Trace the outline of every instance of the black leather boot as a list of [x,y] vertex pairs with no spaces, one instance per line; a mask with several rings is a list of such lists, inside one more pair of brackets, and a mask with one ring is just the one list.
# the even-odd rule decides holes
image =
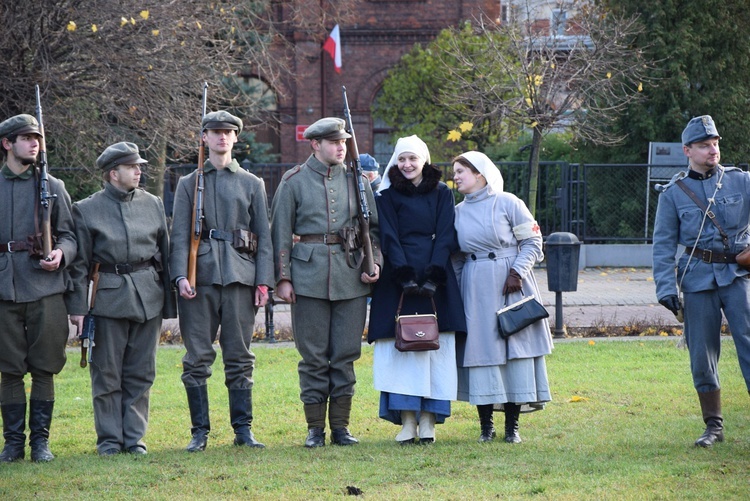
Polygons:
[[520,405],[513,403],[504,403],[505,415],[505,435],[504,440],[508,443],[521,443],[522,440],[519,434],[519,427]]
[[186,449],[190,453],[204,451],[207,445],[207,440],[210,430],[209,407],[207,389],[207,385],[186,387],[187,398],[191,417],[191,430],[192,438]]
[[4,404],[0,405],[0,412],[2,416],[3,424],[3,434],[5,442],[4,447],[0,455],[0,462],[11,462],[23,459],[25,455],[25,443],[26,437],[24,433],[26,424],[26,402],[19,404]]
[[704,433],[695,442],[695,446],[706,447],[710,447],[716,442],[722,442],[724,438],[723,429],[723,420],[721,408],[721,400],[720,389],[715,391],[698,393],[700,403],[704,422],[706,426]]
[[322,447],[325,446],[325,423],[327,408],[327,401],[322,403],[308,404],[304,404],[304,411],[308,427],[308,434],[305,441],[304,446],[308,448]]
[[54,457],[49,448],[49,430],[51,423],[54,405],[54,401],[49,401],[30,399],[29,419],[31,458],[33,462],[47,462],[52,461]]
[[340,445],[345,446],[358,444],[359,440],[352,435],[348,429],[352,402],[352,396],[343,396],[330,400],[328,412],[329,414],[329,421],[331,432],[331,443],[335,445]]
[[480,433],[479,442],[491,442],[496,436],[496,432],[494,426],[493,412],[494,408],[493,404],[488,404],[484,405],[478,405],[477,407],[480,423],[481,435]]
[[263,448],[266,446],[256,440],[251,430],[253,418],[252,411],[252,396],[251,389],[229,389],[229,403],[231,424],[235,433],[234,445],[258,448]]

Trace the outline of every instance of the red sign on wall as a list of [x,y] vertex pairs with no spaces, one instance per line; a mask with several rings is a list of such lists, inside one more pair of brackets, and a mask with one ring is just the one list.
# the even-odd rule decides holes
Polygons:
[[300,142],[306,141],[308,140],[304,138],[304,133],[305,131],[308,127],[308,125],[296,125],[296,138],[297,142]]

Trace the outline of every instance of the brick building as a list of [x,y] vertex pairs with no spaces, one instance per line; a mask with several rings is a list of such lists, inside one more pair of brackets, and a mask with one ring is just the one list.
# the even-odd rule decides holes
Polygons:
[[[282,163],[297,163],[305,160],[310,153],[309,142],[297,139],[298,134],[304,127],[324,116],[343,116],[342,84],[346,87],[360,152],[372,152],[382,162],[388,161],[391,151],[387,129],[383,124],[373,123],[371,112],[388,71],[417,43],[428,43],[442,30],[483,13],[493,19],[500,17],[500,0],[360,0],[355,11],[348,21],[339,25],[342,55],[342,71],[336,73],[331,57],[322,50],[322,36],[313,40],[301,32],[287,33],[294,45],[292,62],[295,79],[287,83],[285,89],[268,89],[277,95],[276,111],[280,126],[259,132],[258,139],[272,144]],[[281,2],[277,12],[283,21],[288,2]],[[300,1],[318,2],[318,0],[298,0],[296,8]]]

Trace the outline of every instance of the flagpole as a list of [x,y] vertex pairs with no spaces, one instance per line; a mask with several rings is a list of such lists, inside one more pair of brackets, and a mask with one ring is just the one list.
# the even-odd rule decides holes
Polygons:
[[325,61],[326,57],[323,55],[323,51],[321,51],[321,75],[320,79],[321,95],[321,117],[327,116],[326,113],[326,68]]

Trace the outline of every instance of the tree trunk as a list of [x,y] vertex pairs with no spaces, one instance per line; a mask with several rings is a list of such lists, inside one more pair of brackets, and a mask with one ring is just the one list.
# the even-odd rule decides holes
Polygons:
[[536,212],[539,180],[539,162],[542,139],[542,132],[538,126],[533,129],[532,145],[530,153],[529,166],[528,202],[528,207],[532,215],[535,216]]
[[164,182],[166,166],[166,157],[167,143],[164,137],[160,135],[154,141],[149,157],[150,158],[148,170],[148,175],[146,183],[146,191],[157,196],[163,200],[164,196]]

